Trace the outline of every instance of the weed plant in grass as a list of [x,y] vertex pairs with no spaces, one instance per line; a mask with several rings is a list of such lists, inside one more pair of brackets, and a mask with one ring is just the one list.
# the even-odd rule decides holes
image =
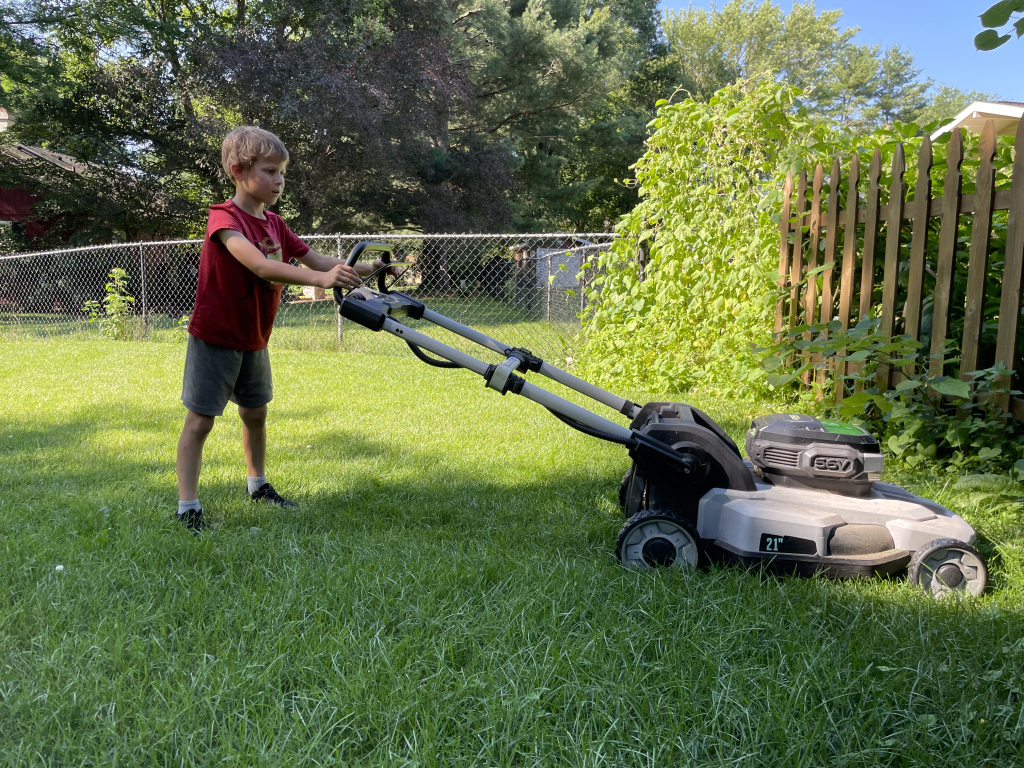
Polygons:
[[[402,358],[275,351],[275,398],[270,415],[270,480],[302,504],[296,512],[254,507],[245,502],[238,416],[224,416],[208,442],[200,493],[215,529],[197,541],[174,523],[174,449],[184,412],[178,399],[184,347],[172,344],[67,342],[5,344],[0,385],[0,765],[470,766],[719,765],[759,766],[1018,765],[1024,761],[1022,574],[1012,563],[1020,516],[958,507],[972,524],[1006,538],[981,541],[994,573],[992,590],[981,599],[938,604],[901,580],[860,582],[778,579],[731,568],[640,573],[621,570],[611,549],[622,518],[614,498],[628,459],[621,448],[583,437],[524,399],[498,396],[465,371],[441,372]],[[765,404],[700,401],[736,438]],[[939,477],[919,483],[906,476],[895,479],[957,505]]]

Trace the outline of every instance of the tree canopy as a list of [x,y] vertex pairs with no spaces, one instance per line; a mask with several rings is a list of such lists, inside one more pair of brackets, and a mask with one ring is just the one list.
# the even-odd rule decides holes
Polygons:
[[723,7],[694,8],[666,14],[664,28],[671,55],[677,58],[683,71],[693,78],[694,88],[687,93],[697,100],[705,102],[720,88],[739,79],[768,75],[802,90],[802,100],[811,117],[865,132],[899,123],[928,124],[953,115],[972,101],[972,96],[944,84],[936,87],[931,79],[923,78],[911,52],[903,47],[859,44],[854,40],[859,28],[840,28],[841,10],[818,11],[813,0],[794,2],[789,13],[769,0],[730,0]]
[[60,241],[92,242],[152,236],[187,236],[201,232],[205,207],[229,194],[231,188],[219,167],[220,138],[239,124],[258,124],[279,134],[291,151],[288,188],[278,209],[298,231],[402,230],[443,232],[545,229],[594,230],[616,221],[639,201],[631,167],[644,152],[657,101],[681,89],[704,103],[726,83],[766,73],[803,90],[808,111],[814,118],[863,129],[958,110],[970,97],[948,88],[930,89],[907,50],[859,45],[839,25],[841,13],[797,2],[788,13],[769,1],[732,0],[722,7],[661,15],[654,0],[44,0],[0,0],[0,101],[18,120],[0,142],[22,142],[74,155],[87,166],[79,175],[48,165],[0,164],[0,186],[27,188],[41,198],[36,211],[58,225],[50,233]]

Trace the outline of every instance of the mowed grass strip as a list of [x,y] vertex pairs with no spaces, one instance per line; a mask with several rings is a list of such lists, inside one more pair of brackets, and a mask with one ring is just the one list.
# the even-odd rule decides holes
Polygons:
[[[197,541],[175,524],[174,450],[184,412],[179,399],[183,344],[5,343],[0,353],[0,765],[26,765],[483,765],[1006,766],[1022,763],[1024,656],[1020,569],[1004,567],[1017,541],[983,541],[995,574],[993,589],[980,600],[937,604],[904,582],[778,579],[723,566],[699,572],[626,572],[611,551],[622,520],[614,495],[628,461],[623,449],[578,435],[523,398],[499,397],[466,371],[437,371],[410,359],[277,351],[270,423],[270,480],[302,505],[295,513],[255,507],[245,501],[238,415],[225,415],[208,441],[200,495],[216,529]],[[705,399],[701,404],[739,438],[752,413],[772,406]],[[967,519],[1010,536],[1020,524],[966,508]],[[943,490],[934,478],[915,490]]]

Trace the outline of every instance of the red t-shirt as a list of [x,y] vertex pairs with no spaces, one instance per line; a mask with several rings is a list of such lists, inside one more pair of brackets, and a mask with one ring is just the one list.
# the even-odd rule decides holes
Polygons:
[[286,263],[291,259],[302,257],[311,249],[290,230],[279,215],[265,210],[266,219],[258,219],[229,201],[210,208],[207,229],[201,253],[196,299],[188,330],[194,336],[211,344],[246,351],[262,350],[267,346],[284,286],[263,280],[237,260],[214,234],[221,230],[228,229],[240,232],[268,258]]

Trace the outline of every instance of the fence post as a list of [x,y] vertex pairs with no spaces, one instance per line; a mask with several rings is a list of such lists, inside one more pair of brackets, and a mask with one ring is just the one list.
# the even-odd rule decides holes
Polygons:
[[789,243],[791,201],[793,188],[793,179],[791,171],[786,177],[783,192],[783,208],[779,226],[780,230],[780,255],[778,271],[777,289],[778,295],[774,329],[775,341],[779,341],[779,335],[782,331],[784,322],[786,309],[784,292],[789,273],[789,258],[790,254]]
[[[834,269],[836,250],[839,209],[839,186],[842,178],[840,161],[837,156],[833,162],[829,178],[829,189],[826,216],[826,239],[823,263],[826,267],[823,273],[821,304],[819,319],[823,324],[833,320],[834,293],[833,275],[839,271]],[[828,373],[824,367],[818,370],[817,382],[823,391]],[[828,330],[823,335],[828,339]]]
[[[839,320],[843,331],[848,330],[852,304],[855,276],[857,218],[859,207],[859,185],[860,175],[859,156],[855,154],[851,157],[846,200],[846,209],[843,216],[844,236],[843,255],[840,282]],[[845,398],[845,386],[844,379],[848,367],[846,362],[839,362],[836,368],[835,400],[838,404]],[[845,348],[841,354],[846,355]]]
[[877,245],[880,205],[881,151],[876,148],[869,169],[869,187],[866,201],[865,224],[860,293],[860,303],[858,309],[858,320],[871,316],[875,277],[875,258]]
[[[812,201],[810,213],[810,245],[806,267],[808,275],[805,291],[805,323],[811,325],[815,324],[817,304],[817,276],[815,271],[818,266],[817,256],[819,248],[822,225],[821,216],[821,192],[823,184],[823,169],[820,163],[816,166],[812,187]],[[811,370],[806,372],[802,378],[805,385],[809,387],[815,379],[816,373],[816,367],[821,357],[816,353],[810,357],[813,366]],[[803,334],[806,341],[811,341],[813,337],[813,332],[808,331]]]
[[140,242],[139,245],[140,271],[141,295],[143,324],[144,330],[144,336],[148,335],[148,323],[145,272],[144,244]]
[[[930,174],[933,163],[932,147],[930,139],[926,134],[918,158],[918,176],[915,191],[914,224],[913,223],[905,317],[905,331],[914,341],[919,341],[922,310],[922,303],[928,234],[928,222],[932,187]],[[907,369],[913,374],[917,368],[911,364]]]
[[[338,347],[345,341],[345,318],[341,316],[341,312],[338,310]],[[338,248],[338,258],[341,259],[341,238],[340,234],[335,234],[334,238]],[[334,289],[331,289],[331,293],[334,294]]]
[[803,262],[803,229],[806,210],[807,176],[806,169],[800,171],[797,184],[797,199],[796,203],[793,252],[790,267],[790,298],[788,322],[787,327],[791,329],[797,325],[800,305],[800,284],[803,278],[804,267]]
[[553,281],[552,278],[552,256],[550,252],[547,255],[548,264],[547,267],[547,280],[546,303],[546,322],[550,324],[551,320],[551,293]]

